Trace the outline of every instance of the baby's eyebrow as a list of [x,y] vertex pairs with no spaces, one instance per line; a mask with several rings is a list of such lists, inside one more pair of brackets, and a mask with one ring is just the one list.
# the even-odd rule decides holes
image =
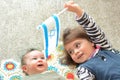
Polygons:
[[30,58],[36,58],[38,56],[33,56]]
[[38,57],[31,57],[31,59],[36,58]]

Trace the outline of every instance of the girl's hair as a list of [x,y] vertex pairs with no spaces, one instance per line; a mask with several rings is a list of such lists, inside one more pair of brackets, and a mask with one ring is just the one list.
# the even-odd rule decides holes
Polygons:
[[[63,46],[65,46],[65,45],[70,43],[72,41],[76,39],[83,38],[81,39],[85,39],[91,42],[91,40],[84,29],[83,28],[79,26],[80,27],[72,28],[74,29],[67,28],[64,30],[62,38],[63,38]],[[61,64],[64,64],[70,66],[77,66],[78,64],[79,63],[75,63],[65,49],[64,50],[63,55],[61,59],[59,60],[61,60]]]
[[[28,50],[27,51],[23,56],[22,54],[21,63],[21,67],[24,65],[26,65],[26,55],[35,50],[38,50],[36,49],[32,48]],[[25,72],[24,71],[22,72],[26,74],[24,75],[29,75]]]

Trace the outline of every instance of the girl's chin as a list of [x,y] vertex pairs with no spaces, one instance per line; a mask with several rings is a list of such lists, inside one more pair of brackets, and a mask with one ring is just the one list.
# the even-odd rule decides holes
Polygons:
[[80,61],[79,62],[79,63],[83,63],[87,61],[88,60],[84,59]]

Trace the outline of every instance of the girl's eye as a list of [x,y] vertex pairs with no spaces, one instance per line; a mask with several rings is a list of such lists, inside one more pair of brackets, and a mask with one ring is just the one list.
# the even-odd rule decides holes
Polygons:
[[69,49],[68,54],[70,54],[70,55],[74,53],[74,50],[70,50]]
[[78,48],[80,47],[80,43],[76,43],[75,47]]

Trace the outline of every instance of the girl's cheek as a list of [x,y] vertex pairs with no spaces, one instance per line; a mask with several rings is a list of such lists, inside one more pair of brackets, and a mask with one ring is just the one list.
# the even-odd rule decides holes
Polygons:
[[75,55],[71,56],[72,60],[75,60],[77,58],[74,56]]

